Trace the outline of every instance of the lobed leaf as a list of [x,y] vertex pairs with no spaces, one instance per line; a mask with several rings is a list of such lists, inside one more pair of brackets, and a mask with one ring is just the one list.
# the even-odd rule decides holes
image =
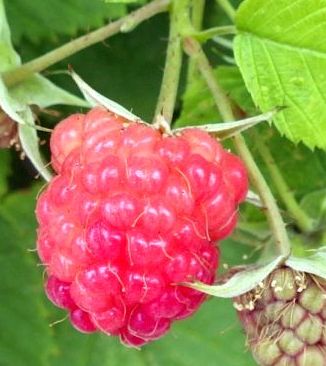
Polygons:
[[237,11],[236,22],[239,33],[234,42],[236,62],[239,66],[247,87],[251,94],[254,101],[262,111],[268,110],[277,105],[283,105],[288,107],[272,119],[279,131],[295,143],[302,141],[310,148],[318,147],[326,149],[326,79],[325,75],[326,63],[326,48],[324,40],[326,33],[326,0],[312,0],[308,2],[304,0],[266,0],[262,2],[258,0],[245,0]]

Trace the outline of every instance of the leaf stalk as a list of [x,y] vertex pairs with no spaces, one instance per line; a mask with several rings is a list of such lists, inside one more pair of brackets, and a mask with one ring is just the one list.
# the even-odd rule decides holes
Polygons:
[[206,30],[200,32],[196,32],[190,35],[192,37],[196,39],[201,42],[205,42],[215,37],[225,35],[235,34],[236,32],[236,27],[231,25],[227,25],[229,26],[222,26],[210,28]]
[[163,119],[167,124],[171,124],[176,101],[182,64],[183,56],[182,42],[184,34],[189,32],[192,28],[190,21],[190,0],[174,0],[171,7],[169,39],[168,44],[165,64],[162,82],[157,104],[154,117],[154,123],[159,123],[160,119],[163,115]]

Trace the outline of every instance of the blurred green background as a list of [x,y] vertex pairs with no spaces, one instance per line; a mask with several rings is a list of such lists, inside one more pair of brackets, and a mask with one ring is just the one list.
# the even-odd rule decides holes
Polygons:
[[[21,160],[19,154],[13,150],[0,150],[0,362],[0,366],[97,366],[101,365],[188,366],[255,366],[254,362],[245,345],[245,338],[230,300],[210,299],[195,316],[188,320],[177,322],[168,336],[145,347],[140,351],[128,349],[119,344],[118,340],[101,335],[83,335],[72,329],[63,311],[56,310],[43,294],[43,283],[44,269],[40,266],[35,250],[36,224],[34,214],[36,197],[45,182],[35,179],[35,172],[27,160]],[[128,108],[146,120],[152,118],[160,86],[167,42],[168,16],[163,14],[145,22],[130,33],[118,35],[77,54],[50,68],[45,74],[55,83],[77,94],[77,89],[69,76],[55,73],[71,65],[79,75],[98,91]],[[122,4],[110,5],[101,0],[4,0],[15,48],[25,62],[34,58],[66,42],[75,37],[104,24],[109,20],[122,16],[136,7]],[[275,148],[275,159],[280,163],[290,186],[294,186],[300,198],[311,192],[323,188],[325,181],[326,163],[325,154],[317,150],[313,153],[302,146],[295,147],[273,131],[270,144]],[[182,123],[189,118],[199,118],[203,121],[218,117],[206,87],[200,83],[195,94],[186,94],[183,99],[185,74],[184,72],[175,116]],[[221,264],[242,264],[251,260],[254,248],[228,239],[221,244],[222,254]],[[253,105],[241,79],[231,69],[232,73],[224,73],[225,87],[245,104]],[[204,23],[209,27],[228,23],[228,19],[213,0],[208,0]],[[206,47],[212,61],[222,63],[232,60],[232,52],[210,41]],[[51,126],[76,108],[51,107],[58,115],[52,116],[43,112],[39,116],[43,125]],[[252,217],[259,221],[262,215],[245,206],[240,217]],[[264,126],[260,131],[263,135],[272,133]],[[238,5],[241,1],[234,1],[234,5]]]
[[[228,366],[249,366],[254,364],[245,346],[245,337],[237,321],[235,312],[230,301],[213,299],[208,301],[193,318],[176,323],[168,336],[145,347],[140,351],[124,348],[117,340],[99,334],[91,335],[80,334],[71,327],[68,319],[51,326],[54,322],[65,318],[65,312],[56,309],[46,298],[43,292],[43,270],[34,251],[35,246],[36,226],[34,214],[36,196],[44,182],[34,180],[35,173],[27,160],[21,161],[16,151],[0,150],[0,288],[0,366],[36,366],[57,365],[66,366],[131,365],[163,365],[188,366],[202,364],[209,366],[221,365]],[[168,32],[168,16],[163,14],[145,22],[131,33],[119,35],[79,53],[51,68],[47,76],[56,83],[77,94],[77,89],[70,78],[65,75],[51,75],[51,71],[66,70],[68,63],[94,88],[148,120],[152,117],[159,90],[165,58]],[[34,58],[92,29],[99,27],[109,20],[122,16],[135,7],[121,4],[110,5],[100,0],[35,0],[28,2],[24,0],[5,0],[5,6],[15,48],[25,62]],[[227,242],[223,245],[227,263],[240,263],[248,248]],[[209,1],[206,23],[227,23],[227,19],[213,1]],[[41,114],[42,124],[53,125],[59,118]],[[63,117],[74,108],[58,107],[53,108]]]

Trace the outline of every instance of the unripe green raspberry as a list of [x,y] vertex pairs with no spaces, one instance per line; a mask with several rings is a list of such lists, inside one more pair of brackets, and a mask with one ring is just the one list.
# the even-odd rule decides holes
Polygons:
[[234,304],[247,335],[248,343],[258,364],[262,366],[326,366],[326,280],[307,273],[295,271],[288,267],[282,267],[273,272],[253,290],[235,299]]

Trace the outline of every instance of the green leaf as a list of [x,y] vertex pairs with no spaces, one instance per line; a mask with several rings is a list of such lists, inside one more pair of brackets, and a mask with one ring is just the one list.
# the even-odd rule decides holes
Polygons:
[[35,123],[31,109],[27,105],[19,104],[17,100],[11,97],[0,78],[0,87],[1,107],[3,111],[15,121],[18,122],[18,132],[21,145],[24,151],[35,167],[45,179],[49,181],[52,177],[52,175],[46,167],[39,150],[39,142],[36,131]]
[[52,340],[51,331],[48,325],[47,314],[43,302],[44,298],[42,286],[42,268],[38,267],[35,255],[27,250],[35,247],[35,221],[33,215],[36,191],[24,192],[13,194],[3,201],[0,207],[0,228],[1,234],[0,257],[0,275],[1,279],[0,286],[1,299],[0,306],[0,322],[2,331],[0,333],[0,364],[4,366],[25,366],[29,365],[38,366],[44,366],[50,357]]
[[0,0],[0,53],[1,59],[0,68],[0,72],[3,72],[7,70],[20,64],[20,59],[18,55],[14,50],[12,46],[10,32],[9,27],[5,13],[4,5],[2,0]]
[[15,121],[18,123],[19,138],[24,151],[36,168],[46,180],[50,180],[52,176],[47,167],[46,169],[39,150],[39,142],[35,128],[34,129],[35,123],[31,109],[26,104],[20,103],[17,99],[12,97],[10,93],[5,86],[1,78],[0,79],[0,106],[3,111]]
[[0,173],[0,199],[8,190],[8,184],[7,180],[9,175],[11,171],[10,162],[11,162],[9,150],[0,149],[0,168],[1,166]]
[[197,282],[193,283],[188,283],[187,286],[193,288],[210,295],[218,297],[228,298],[232,298],[243,294],[253,289],[261,282],[284,260],[284,256],[279,256],[272,261],[265,264],[257,264],[249,266],[245,269],[239,272],[234,275],[224,283],[220,285],[212,285],[212,286]]
[[[180,127],[192,125],[198,125],[210,123],[213,121],[221,121],[221,118],[217,110],[217,108],[213,98],[205,82],[202,78],[198,77],[199,78],[188,86],[184,95],[183,96],[183,106],[181,115],[175,124],[175,127]],[[229,95],[240,107],[248,112],[256,113],[249,94],[246,89],[243,79],[238,68],[234,66],[219,66],[214,72],[222,87]]]
[[170,334],[161,341],[154,343],[145,350],[147,353],[147,363],[160,365],[161,366],[169,365],[178,366],[196,366],[201,365],[217,366],[221,365],[226,366],[254,366],[255,364],[250,354],[245,345],[245,336],[242,331],[235,312],[229,299],[210,299],[202,307],[198,314],[192,318],[175,325]]
[[90,107],[89,103],[82,99],[77,97],[61,88],[60,88],[47,79],[40,75],[37,74],[22,82],[16,86],[10,89],[11,96],[17,100],[22,104],[31,105],[35,104],[42,108],[57,104],[61,104],[77,106],[84,107]]
[[310,148],[318,147],[326,149],[326,110],[325,106],[326,94],[326,80],[324,76],[326,67],[326,46],[323,40],[326,35],[326,2],[322,0],[312,0],[308,2],[304,0],[267,0],[263,2],[259,0],[245,0],[237,11],[236,22],[239,33],[235,39],[235,56],[246,84],[255,102],[263,112],[277,105],[283,105],[288,107],[274,118],[274,122],[280,132],[296,143],[302,141]]
[[101,0],[49,0],[45,1],[41,0],[35,0],[26,2],[25,0],[5,0],[6,8],[13,33],[13,39],[15,44],[19,43],[23,37],[33,42],[38,43],[45,40],[56,41],[59,35],[70,36],[76,36],[78,31],[88,31],[93,28],[97,28],[104,25],[105,21],[120,17],[126,14],[126,5],[120,4],[107,4]]
[[285,264],[295,270],[310,273],[323,278],[326,279],[326,252],[325,248],[322,248],[314,253],[314,254],[308,257],[292,257],[288,258]]
[[326,215],[326,189],[320,189],[322,190],[315,191],[308,194],[301,200],[300,205],[302,208],[309,216],[314,218],[319,221],[325,217]]
[[30,109],[27,109],[22,115],[22,117],[26,124],[18,124],[18,130],[20,143],[24,151],[34,166],[40,174],[46,181],[50,181],[52,179],[53,175],[47,167],[49,165],[45,163],[40,153],[39,146],[39,140],[37,134],[36,129],[33,128],[35,122],[32,113]]

